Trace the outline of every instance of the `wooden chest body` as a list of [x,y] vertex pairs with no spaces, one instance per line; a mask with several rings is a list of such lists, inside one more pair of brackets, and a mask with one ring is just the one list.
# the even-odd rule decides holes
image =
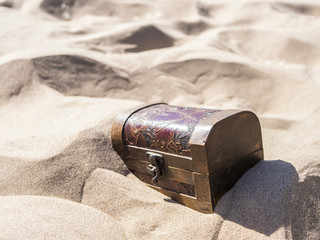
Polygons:
[[172,106],[164,104],[155,104],[140,107],[118,116],[112,127],[112,139],[113,147],[122,158],[133,174],[153,188],[181,203],[200,212],[212,213],[217,202],[236,182],[245,172],[263,158],[263,151],[260,124],[256,115],[249,111],[204,109]]

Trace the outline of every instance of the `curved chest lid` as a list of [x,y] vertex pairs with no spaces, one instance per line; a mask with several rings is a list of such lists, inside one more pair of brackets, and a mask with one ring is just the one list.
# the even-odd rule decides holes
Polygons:
[[127,120],[123,129],[123,144],[136,146],[179,155],[187,157],[191,157],[191,153],[189,145],[189,141],[194,130],[199,121],[219,111],[219,110],[185,107],[172,106],[164,104],[157,105],[154,105],[140,110],[131,115]]

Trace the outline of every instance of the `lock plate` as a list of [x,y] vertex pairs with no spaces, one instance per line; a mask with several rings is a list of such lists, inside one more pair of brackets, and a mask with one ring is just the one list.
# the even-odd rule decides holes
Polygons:
[[158,182],[160,176],[164,176],[164,172],[162,168],[162,166],[164,163],[164,159],[162,155],[160,154],[155,153],[151,152],[147,152],[145,155],[146,159],[151,163],[147,166],[147,170],[153,175],[153,178],[151,180],[152,183],[155,184]]

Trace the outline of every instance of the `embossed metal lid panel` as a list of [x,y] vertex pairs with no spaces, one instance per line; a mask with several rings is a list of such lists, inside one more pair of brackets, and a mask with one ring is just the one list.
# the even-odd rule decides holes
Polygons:
[[126,122],[123,131],[123,138],[124,144],[151,149],[187,157],[191,157],[191,153],[189,143],[190,138],[195,128],[199,121],[219,111],[218,110],[172,106],[164,104],[159,104],[140,110],[129,117]]

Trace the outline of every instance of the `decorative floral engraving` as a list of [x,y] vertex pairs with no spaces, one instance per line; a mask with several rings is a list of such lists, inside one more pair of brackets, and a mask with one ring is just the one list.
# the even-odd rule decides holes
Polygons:
[[199,108],[179,107],[160,104],[162,105],[155,105],[141,110],[133,114],[127,121],[125,125],[123,135],[124,143],[128,145],[132,145],[156,150],[184,156],[191,157],[191,154],[189,146],[189,141],[196,125],[200,120],[218,111],[217,110],[203,109]]

